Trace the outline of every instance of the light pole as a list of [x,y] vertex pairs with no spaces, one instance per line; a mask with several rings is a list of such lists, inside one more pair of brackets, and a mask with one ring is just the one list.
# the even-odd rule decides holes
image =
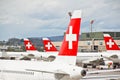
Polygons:
[[68,12],[68,14],[70,17],[71,20],[72,13],[70,12]]
[[92,25],[94,22],[94,20],[92,20],[90,21],[91,33],[91,51],[95,50],[94,49],[94,40],[92,30]]
[[[71,20],[72,14],[72,12],[68,12],[68,14]],[[66,34],[64,31],[64,36]]]

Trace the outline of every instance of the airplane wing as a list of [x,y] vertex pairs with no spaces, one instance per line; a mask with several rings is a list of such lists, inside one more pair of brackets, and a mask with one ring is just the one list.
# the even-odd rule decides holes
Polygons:
[[120,59],[116,58],[114,58],[103,56],[103,58],[113,61],[115,63],[119,63],[120,61]]
[[26,69],[27,71],[31,71],[44,73],[49,73],[54,75],[56,79],[57,78],[58,79],[59,78],[60,79],[66,76],[66,77],[70,77],[70,74],[67,73],[63,71],[59,70],[47,71],[49,70],[40,70],[30,69]]
[[89,59],[82,61],[82,63],[88,63],[93,62],[98,60],[100,58],[93,58]]
[[30,69],[26,69],[26,71],[31,71],[38,72],[47,73],[56,74],[69,75],[69,74],[63,71],[59,70],[51,71],[39,70]]

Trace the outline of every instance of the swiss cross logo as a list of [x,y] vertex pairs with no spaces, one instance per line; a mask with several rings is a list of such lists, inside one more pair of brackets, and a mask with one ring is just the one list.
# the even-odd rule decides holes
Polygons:
[[48,48],[49,51],[52,46],[50,43],[49,41],[47,45],[44,46]]
[[107,41],[107,45],[110,47],[108,48],[112,48],[113,44],[114,46],[114,41],[113,43],[111,39],[110,38],[108,43]]
[[31,42],[28,42],[27,45],[26,45],[28,49],[31,49],[29,48],[33,46],[29,43]]
[[69,28],[69,31],[67,35],[66,33],[66,41],[70,42],[69,43],[69,49],[72,49],[73,47],[72,43],[73,41],[77,41],[77,35],[72,33],[73,29],[71,25]]

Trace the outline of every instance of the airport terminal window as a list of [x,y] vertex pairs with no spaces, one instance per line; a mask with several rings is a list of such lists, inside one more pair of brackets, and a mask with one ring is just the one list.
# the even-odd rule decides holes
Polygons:
[[116,33],[116,37],[120,37],[120,33]]
[[99,42],[99,45],[103,45],[103,42]]
[[89,32],[88,34],[87,32],[86,37],[89,38],[90,36]]
[[87,45],[90,45],[90,42],[87,42]]

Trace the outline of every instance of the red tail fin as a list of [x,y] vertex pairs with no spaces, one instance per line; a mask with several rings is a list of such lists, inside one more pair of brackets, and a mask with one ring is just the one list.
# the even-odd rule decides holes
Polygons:
[[120,49],[113,39],[109,34],[104,34],[104,39],[107,51],[108,50],[120,50]]
[[24,39],[24,44],[27,52],[28,51],[36,51],[36,49],[29,39]]
[[79,10],[75,10],[77,11],[74,11],[69,24],[68,27],[68,28],[64,37],[63,42],[58,55],[58,59],[61,58],[63,58],[59,60],[63,60],[63,61],[68,63],[69,64],[74,64],[75,66],[77,53],[78,48],[78,44],[79,34],[80,29],[81,15],[81,11]]
[[68,26],[68,28],[64,37],[64,38],[59,54],[61,56],[76,56],[77,54],[78,45],[79,33],[80,29],[81,15],[81,11],[76,11],[73,13],[73,17],[72,15],[70,22]]
[[43,42],[45,51],[47,52],[51,52],[58,51],[56,48],[48,38],[43,38]]

